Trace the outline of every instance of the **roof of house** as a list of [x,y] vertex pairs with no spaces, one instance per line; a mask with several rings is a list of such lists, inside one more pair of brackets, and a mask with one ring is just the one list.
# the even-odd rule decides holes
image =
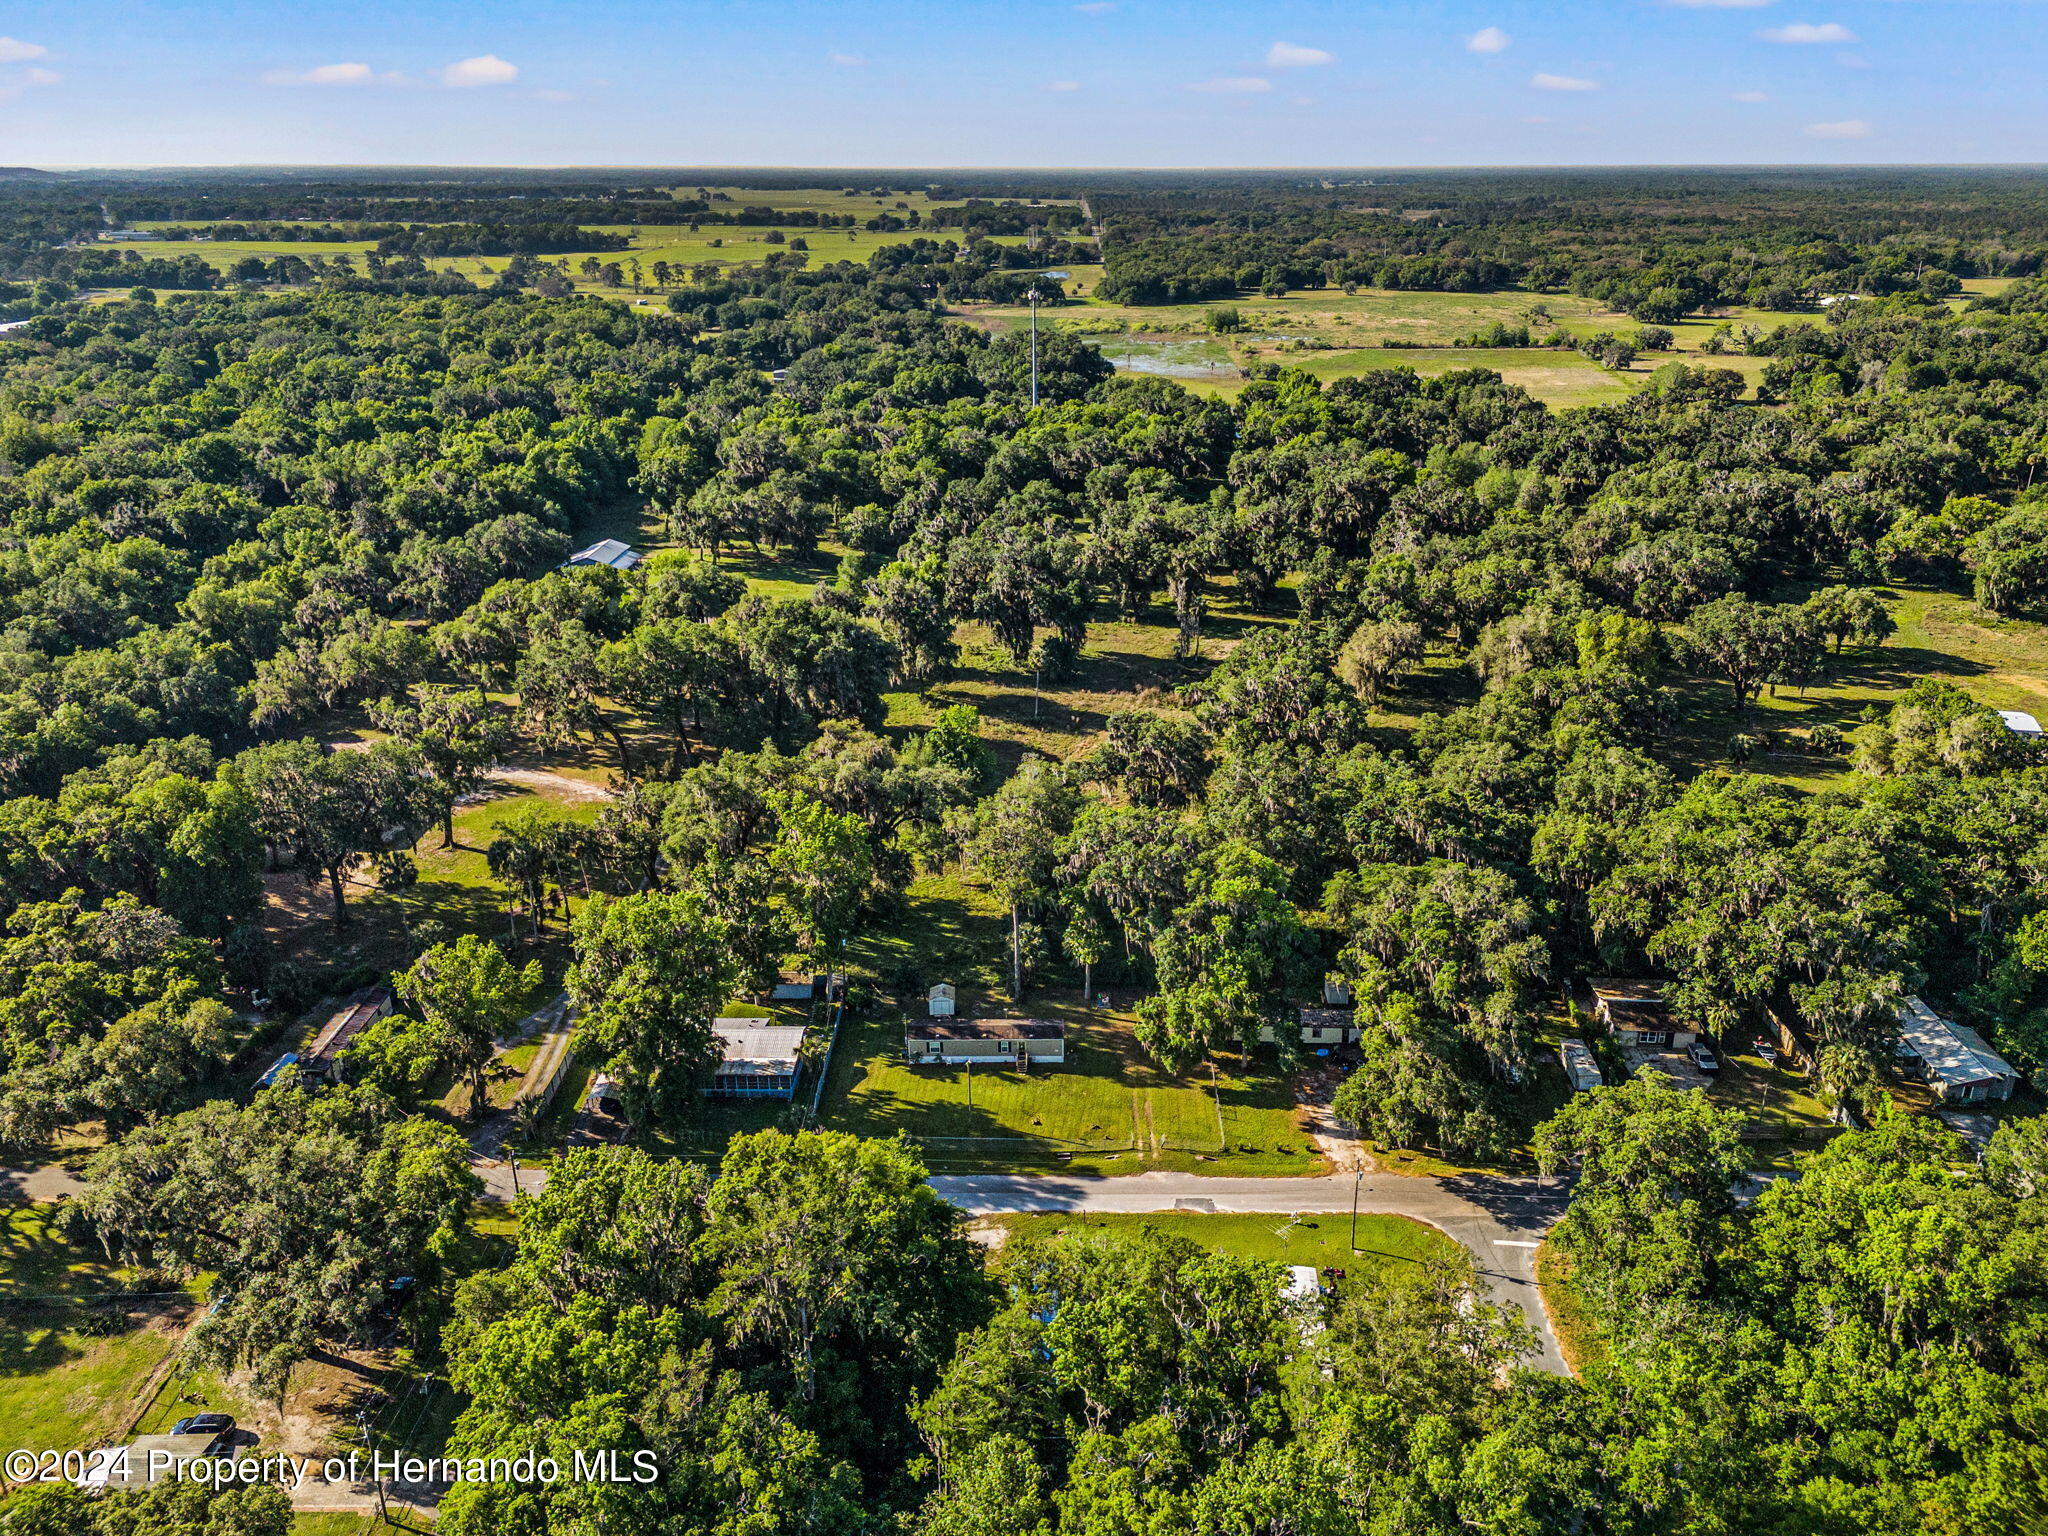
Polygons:
[[1353,1026],[1355,1019],[1354,1010],[1347,1008],[1321,1007],[1303,1007],[1298,1010],[1300,1027],[1317,1029],[1332,1028],[1347,1029]]
[[1055,1021],[1023,1019],[983,1019],[970,1020],[917,1021],[906,1024],[906,1036],[919,1039],[998,1040],[1060,1039],[1066,1034],[1066,1024]]
[[390,1011],[391,996],[386,988],[377,986],[364,988],[345,999],[341,1007],[331,1016],[302,1056],[302,1064],[324,1062],[343,1051],[364,1027]]
[[641,562],[641,555],[630,546],[616,539],[603,539],[571,555],[564,564],[569,566],[586,565],[603,565],[622,570],[629,569]]
[[1664,982],[1616,978],[1589,978],[1588,983],[1600,1008],[1609,1020],[1624,1027],[1661,1029],[1669,1026],[1669,1008],[1664,997]]
[[716,1071],[721,1076],[785,1076],[796,1072],[800,1049],[808,1026],[772,1023],[756,1017],[715,1018],[711,1025],[723,1048],[723,1057]]
[[1996,1079],[2017,1079],[2018,1073],[1973,1030],[1937,1014],[1916,995],[1905,999],[1898,1010],[1901,1041],[1925,1066],[1929,1076],[1951,1087]]
[[1998,714],[2008,729],[2017,734],[2038,735],[2044,734],[2042,728],[2036,717],[2029,713],[2016,710],[1999,710]]

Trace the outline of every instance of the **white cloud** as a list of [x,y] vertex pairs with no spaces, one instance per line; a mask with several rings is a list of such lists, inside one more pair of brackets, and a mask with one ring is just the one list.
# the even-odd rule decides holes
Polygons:
[[19,62],[46,57],[50,51],[45,46],[0,35],[0,63]]
[[1190,83],[1187,88],[1196,91],[1227,94],[1243,94],[1269,92],[1272,88],[1270,80],[1260,77],[1215,77],[1207,81]]
[[834,52],[827,55],[829,64],[839,68],[854,68],[865,67],[869,61],[864,55]]
[[401,83],[402,77],[395,74],[378,74],[369,65],[359,62],[343,62],[317,66],[303,71],[273,70],[263,76],[265,83],[277,85],[294,85],[344,87]]
[[1805,132],[1812,137],[1836,140],[1854,140],[1869,137],[1872,131],[1871,125],[1866,121],[1853,119],[1837,122],[1815,123],[1807,126]]
[[1324,65],[1334,62],[1335,55],[1324,50],[1299,45],[1284,41],[1276,41],[1268,51],[1265,62],[1270,68],[1306,67]]
[[1770,98],[1766,92],[1759,90],[1746,90],[1733,93],[1731,99],[1738,102],[1752,104],[1767,102]]
[[1842,24],[1833,22],[1824,23],[1796,22],[1779,27],[1764,29],[1757,34],[1762,39],[1776,43],[1802,45],[1847,43],[1855,41],[1854,34]]
[[1511,36],[1498,26],[1488,26],[1471,35],[1466,41],[1466,50],[1481,54],[1497,54],[1506,50],[1511,44]]
[[509,84],[519,77],[519,67],[490,53],[452,63],[439,72],[443,85],[458,88],[465,88]]
[[1080,83],[1072,80],[1056,80],[1047,83],[1044,87],[1046,91],[1056,93],[1073,93],[1082,90]]
[[26,84],[33,86],[48,86],[60,83],[63,77],[59,72],[45,68],[37,67],[27,70],[25,77]]
[[1537,89],[1560,92],[1585,92],[1599,89],[1598,82],[1590,79],[1540,72],[1531,76],[1530,85]]

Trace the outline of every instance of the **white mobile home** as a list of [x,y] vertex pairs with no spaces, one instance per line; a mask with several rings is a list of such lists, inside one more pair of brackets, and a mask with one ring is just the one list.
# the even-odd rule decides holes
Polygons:
[[1030,1065],[1064,1063],[1066,1052],[1066,1025],[1058,1022],[1028,1019],[995,1019],[973,1020],[950,1019],[906,1024],[904,1050],[910,1064],[948,1064],[973,1063]]

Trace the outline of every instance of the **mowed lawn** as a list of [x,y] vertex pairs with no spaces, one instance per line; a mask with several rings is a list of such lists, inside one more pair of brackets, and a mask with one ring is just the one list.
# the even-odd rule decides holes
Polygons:
[[[1277,1075],[1227,1056],[1178,1078],[1158,1070],[1135,1041],[1127,996],[1108,1009],[1086,1008],[1070,979],[1034,986],[1022,1006],[1013,1006],[994,990],[1003,971],[1007,928],[987,894],[954,874],[918,879],[895,918],[856,939],[848,953],[856,974],[873,977],[881,998],[843,1028],[823,1106],[827,1125],[865,1135],[907,1134],[936,1171],[1063,1166],[1107,1173],[1159,1168],[1284,1175],[1321,1172],[1323,1160],[1304,1129],[1287,1084]],[[959,1018],[1025,1016],[1067,1023],[1067,1060],[1062,1064],[1013,1069],[909,1066],[903,1056],[904,1020],[924,1017],[927,981],[950,980],[959,990]]]
[[1399,1215],[1361,1214],[1356,1218],[1356,1249],[1349,1212],[1289,1216],[1282,1214],[1211,1214],[1166,1212],[1143,1214],[1052,1213],[1009,1215],[989,1220],[1011,1238],[1059,1236],[1086,1231],[1136,1232],[1148,1229],[1191,1241],[1209,1251],[1291,1266],[1382,1272],[1409,1268],[1433,1261],[1457,1263],[1464,1256],[1458,1245],[1435,1228]]
[[[84,1304],[85,1298],[142,1288],[137,1276],[70,1242],[55,1228],[56,1206],[14,1206],[0,1220],[0,1392],[0,1447],[72,1450],[120,1432],[143,1402],[151,1376],[171,1353],[189,1310],[179,1296],[160,1298],[147,1314]],[[146,1289],[165,1289],[164,1282],[152,1280]],[[127,1305],[149,1306],[141,1298]]]

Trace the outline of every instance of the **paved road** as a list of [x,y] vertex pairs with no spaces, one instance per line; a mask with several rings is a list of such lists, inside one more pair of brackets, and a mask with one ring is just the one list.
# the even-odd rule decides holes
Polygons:
[[[1445,1179],[1368,1174],[1357,1187],[1359,1211],[1407,1216],[1439,1228],[1470,1251],[1493,1299],[1519,1309],[1536,1329],[1542,1346],[1530,1363],[1561,1374],[1566,1369],[1534,1279],[1535,1245],[1565,1209],[1565,1191],[1559,1184],[1507,1177],[1464,1175]],[[971,1215],[1050,1211],[1145,1212],[1183,1210],[1218,1212],[1348,1213],[1352,1205],[1353,1175],[1341,1174],[1312,1178],[1219,1177],[1154,1171],[1144,1174],[1104,1178],[1030,1174],[935,1176],[929,1182],[939,1194]],[[70,1170],[56,1167],[0,1171],[0,1201],[47,1201],[76,1195],[82,1185]],[[516,1192],[511,1165],[472,1154],[471,1167],[483,1179],[487,1199],[510,1200]],[[546,1184],[544,1168],[521,1167],[517,1190],[530,1194]]]
[[[1556,1182],[1470,1175],[1443,1179],[1367,1174],[1358,1187],[1359,1211],[1407,1216],[1435,1226],[1468,1249],[1492,1298],[1520,1310],[1536,1329],[1542,1346],[1529,1363],[1562,1375],[1566,1369],[1534,1278],[1535,1245],[1564,1209],[1566,1192]],[[1144,1212],[1183,1210],[1216,1212],[1349,1213],[1355,1179],[1347,1174],[1310,1178],[1219,1177],[1154,1171],[1139,1175],[1104,1178],[1032,1175],[937,1176],[929,1182],[944,1197],[972,1215],[1049,1211]]]

